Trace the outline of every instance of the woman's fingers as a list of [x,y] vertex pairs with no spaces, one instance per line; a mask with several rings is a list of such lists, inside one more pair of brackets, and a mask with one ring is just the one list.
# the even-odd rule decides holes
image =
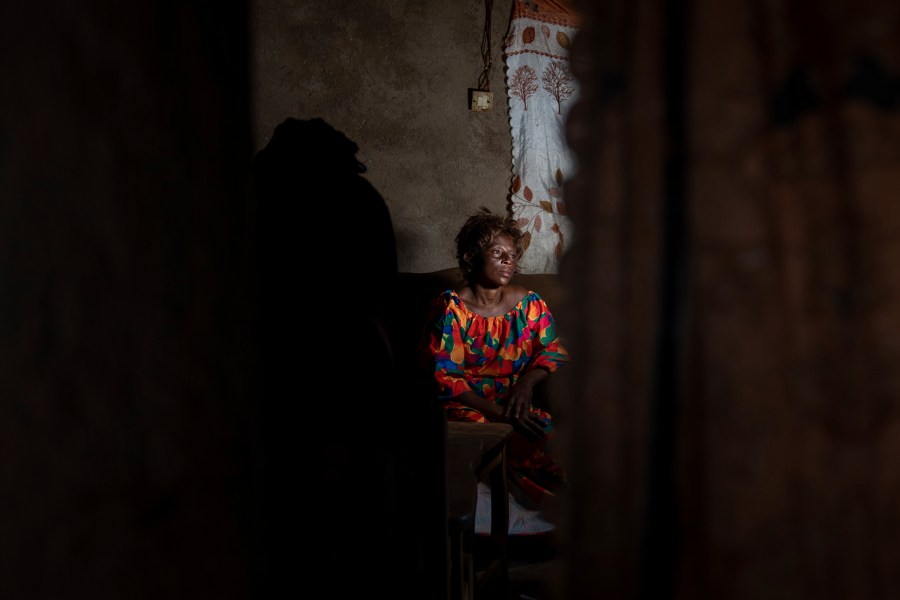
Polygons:
[[509,402],[508,402],[504,408],[506,415],[514,420],[518,420],[521,416],[521,412],[522,413],[520,404],[513,399]]
[[530,432],[537,434],[541,429],[539,422],[535,421],[535,415],[529,411],[523,413],[518,420],[522,425],[526,429]]

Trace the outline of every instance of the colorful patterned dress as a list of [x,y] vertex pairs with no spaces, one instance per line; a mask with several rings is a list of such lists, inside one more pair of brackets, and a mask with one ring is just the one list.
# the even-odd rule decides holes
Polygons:
[[[501,405],[509,391],[523,373],[535,368],[544,368],[552,373],[569,361],[569,355],[558,336],[554,319],[545,301],[535,292],[529,291],[515,307],[503,316],[484,317],[469,311],[454,290],[446,290],[432,303],[422,354],[435,377],[438,397],[445,405],[448,421],[488,422],[484,414],[453,399],[467,390]],[[507,450],[509,473],[514,484],[535,506],[539,506],[544,496],[559,491],[565,483],[565,473],[559,462],[546,452],[553,428],[551,414],[542,408],[532,407],[532,412],[545,419],[548,436],[536,444],[517,433],[513,434]]]

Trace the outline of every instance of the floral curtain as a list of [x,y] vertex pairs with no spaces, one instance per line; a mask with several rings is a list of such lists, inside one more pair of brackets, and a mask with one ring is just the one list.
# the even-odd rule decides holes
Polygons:
[[511,212],[525,232],[528,249],[518,266],[523,273],[555,273],[571,237],[572,227],[566,212],[562,190],[565,181],[575,169],[574,159],[565,142],[564,127],[568,109],[578,97],[578,85],[570,70],[569,48],[578,26],[576,15],[566,0],[515,0],[508,34],[504,42],[504,52],[507,68],[506,80],[513,145],[511,197]]

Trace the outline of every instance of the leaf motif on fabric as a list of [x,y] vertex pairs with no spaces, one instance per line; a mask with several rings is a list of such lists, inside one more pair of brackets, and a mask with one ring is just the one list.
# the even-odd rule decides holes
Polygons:
[[512,188],[513,193],[517,193],[519,190],[521,186],[521,177],[517,174],[514,178],[513,183],[513,190]]
[[558,214],[564,216],[567,214],[566,211],[566,205],[564,201],[557,201],[556,205],[556,209]]
[[524,44],[529,44],[533,42],[536,36],[536,32],[534,26],[529,26],[524,29],[522,35],[522,39]]
[[551,227],[551,231],[558,233],[560,232],[559,224],[558,223],[554,223]]
[[515,36],[514,34],[510,34],[505,38],[504,42],[504,46],[508,48],[513,46],[515,42]]
[[552,202],[545,200],[541,200],[539,204],[540,204],[541,208],[546,212],[551,213],[553,212]]
[[549,27],[545,24],[542,24],[541,29],[542,33],[544,34],[545,38],[549,38],[550,36],[550,31]]
[[528,249],[530,245],[532,237],[530,232],[526,231],[523,236],[522,240],[523,244],[523,251]]
[[557,31],[556,38],[559,45],[567,50],[570,49],[570,40],[567,34],[562,31]]
[[542,221],[540,215],[536,215],[534,221],[534,229],[537,231],[541,231],[542,225]]
[[520,228],[524,228],[528,223],[528,218],[522,217],[517,220],[516,223]]
[[561,194],[562,195],[560,190],[554,187],[552,187],[548,189],[549,194],[553,197],[556,198],[561,197]]
[[530,202],[533,198],[533,193],[529,186],[525,185],[523,192],[523,196],[524,196],[526,200]]
[[555,178],[558,185],[563,185],[564,181],[564,176],[560,168],[557,168],[555,175]]
[[554,253],[557,258],[561,258],[563,254],[564,248],[562,241],[561,239],[557,244],[554,250]]

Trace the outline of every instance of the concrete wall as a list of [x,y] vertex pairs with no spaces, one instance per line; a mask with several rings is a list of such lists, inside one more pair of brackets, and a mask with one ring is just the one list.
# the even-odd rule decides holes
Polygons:
[[[254,153],[264,147],[276,126],[288,117],[303,119],[320,117],[360,146],[357,157],[368,169],[365,176],[382,195],[390,211],[397,240],[399,270],[421,272],[454,266],[453,237],[465,218],[483,204],[497,211],[506,211],[511,173],[511,142],[500,44],[505,36],[513,0],[497,0],[493,5],[491,90],[496,104],[491,112],[474,112],[469,109],[467,89],[476,87],[482,68],[481,47],[486,8],[483,0],[448,2],[405,0],[331,0],[327,2],[258,0],[250,3],[253,137]],[[341,215],[342,198],[326,198],[309,208],[310,220]],[[313,233],[301,224],[297,225],[298,237]]]

